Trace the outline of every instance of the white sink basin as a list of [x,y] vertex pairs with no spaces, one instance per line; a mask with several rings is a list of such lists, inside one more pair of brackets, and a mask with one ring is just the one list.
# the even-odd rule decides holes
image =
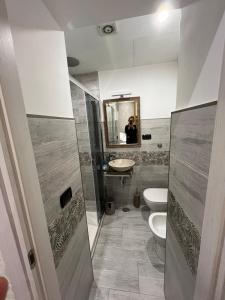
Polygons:
[[128,159],[116,159],[114,160],[113,160],[109,162],[109,166],[114,170],[120,172],[128,171],[129,170],[135,165],[135,161]]

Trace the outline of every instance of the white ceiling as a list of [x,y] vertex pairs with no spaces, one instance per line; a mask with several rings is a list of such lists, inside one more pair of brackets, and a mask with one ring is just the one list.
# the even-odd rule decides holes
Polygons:
[[116,21],[118,33],[107,36],[99,36],[96,25],[77,28],[66,29],[65,34],[67,51],[67,55],[77,57],[80,61],[80,65],[74,68],[70,68],[70,73],[83,73],[95,71],[115,69],[171,61],[177,59],[179,46],[180,34],[180,23],[181,13],[180,9],[169,11],[169,17],[165,22],[159,23],[156,14],[147,15]]
[[[64,29],[74,27],[79,27],[103,23],[116,20],[151,14],[151,13],[155,12],[160,4],[166,0],[43,0],[51,13],[63,30]],[[198,0],[169,0],[175,8],[180,8]]]

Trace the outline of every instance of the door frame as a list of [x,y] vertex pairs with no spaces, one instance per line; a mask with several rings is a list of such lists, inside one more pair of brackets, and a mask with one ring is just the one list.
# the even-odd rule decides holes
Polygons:
[[[18,252],[22,253],[21,258],[27,274],[27,279],[32,287],[32,295],[34,299],[51,300],[61,300],[58,281],[51,248],[39,182],[30,134],[25,110],[19,75],[17,69],[16,58],[10,26],[8,19],[5,0],[0,0],[0,80],[1,91],[0,114],[2,129],[1,143],[3,139],[4,155],[12,189],[16,208],[18,213],[19,221],[22,231],[22,237],[18,235],[17,229],[14,233],[17,239]],[[27,254],[30,249],[34,250],[36,258],[36,266],[31,270],[29,267]],[[11,221],[15,221],[13,216],[11,216]],[[24,238],[24,244],[21,242]]]
[[207,190],[203,223],[198,268],[194,298],[194,300],[204,299],[205,300],[224,300],[225,290],[224,284],[225,282],[225,156],[225,116],[225,50],[224,48],[223,60],[223,64],[220,83],[220,87],[216,115],[214,133],[210,165]]

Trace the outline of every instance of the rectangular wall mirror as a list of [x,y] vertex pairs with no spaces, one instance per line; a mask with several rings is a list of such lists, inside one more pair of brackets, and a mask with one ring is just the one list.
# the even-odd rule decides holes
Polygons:
[[104,113],[105,135],[106,147],[110,148],[121,147],[140,147],[141,145],[140,115],[140,97],[131,97],[127,98],[121,98],[105,100],[103,102],[104,109]]

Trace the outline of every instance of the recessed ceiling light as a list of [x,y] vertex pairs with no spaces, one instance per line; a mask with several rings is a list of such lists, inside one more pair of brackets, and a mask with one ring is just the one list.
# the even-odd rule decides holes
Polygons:
[[163,23],[168,19],[170,10],[172,10],[173,7],[172,6],[169,2],[163,2],[165,3],[161,4],[157,12],[157,19],[159,23]]

